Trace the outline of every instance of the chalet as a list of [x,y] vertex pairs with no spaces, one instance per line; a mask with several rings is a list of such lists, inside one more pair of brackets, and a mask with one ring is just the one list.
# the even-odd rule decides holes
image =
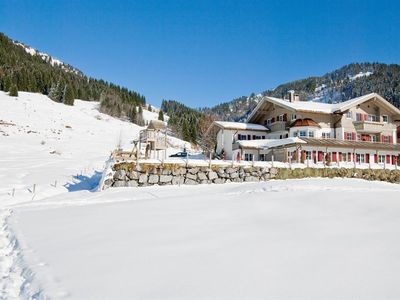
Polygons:
[[376,93],[369,94],[343,102],[334,104],[306,101],[301,101],[294,91],[290,91],[288,99],[283,99],[271,97],[264,97],[250,114],[246,123],[224,122],[214,122],[212,126],[217,132],[217,141],[216,152],[224,151],[226,159],[261,160],[279,160],[284,162],[306,160],[314,163],[339,162],[388,164],[396,164],[400,153],[400,146],[398,142],[398,123],[400,119],[400,110]]

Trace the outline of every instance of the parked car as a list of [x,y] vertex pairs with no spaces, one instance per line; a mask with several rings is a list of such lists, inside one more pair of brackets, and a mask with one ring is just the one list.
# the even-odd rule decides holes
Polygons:
[[184,158],[188,157],[188,153],[186,152],[180,152],[173,154],[168,157],[173,157]]

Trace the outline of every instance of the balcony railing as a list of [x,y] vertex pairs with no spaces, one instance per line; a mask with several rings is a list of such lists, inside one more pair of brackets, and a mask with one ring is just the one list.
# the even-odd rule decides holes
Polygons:
[[353,123],[356,130],[356,131],[360,132],[377,133],[381,133],[385,124],[386,123],[381,122],[365,121],[354,121]]

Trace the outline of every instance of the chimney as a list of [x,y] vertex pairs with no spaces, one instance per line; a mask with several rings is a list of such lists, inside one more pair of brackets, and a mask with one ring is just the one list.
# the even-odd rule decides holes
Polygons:
[[294,92],[296,91],[292,90],[289,90],[288,93],[289,102],[293,102],[300,101],[300,98],[298,94]]

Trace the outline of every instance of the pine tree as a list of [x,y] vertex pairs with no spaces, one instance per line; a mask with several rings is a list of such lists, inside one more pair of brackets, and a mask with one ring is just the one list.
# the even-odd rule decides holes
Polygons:
[[152,112],[152,108],[150,104],[148,106],[148,111]]
[[137,119],[137,125],[142,126],[146,125],[145,124],[143,116],[143,110],[142,106],[139,106],[139,109]]
[[164,115],[162,110],[160,110],[158,116],[158,120],[164,121]]
[[64,90],[63,101],[64,104],[69,105],[74,105],[74,94],[73,89],[69,86],[71,85],[67,85]]
[[136,107],[133,107],[130,113],[130,118],[131,122],[137,124],[137,111]]
[[14,84],[12,84],[9,91],[9,96],[16,97],[18,96],[18,89],[16,85]]

